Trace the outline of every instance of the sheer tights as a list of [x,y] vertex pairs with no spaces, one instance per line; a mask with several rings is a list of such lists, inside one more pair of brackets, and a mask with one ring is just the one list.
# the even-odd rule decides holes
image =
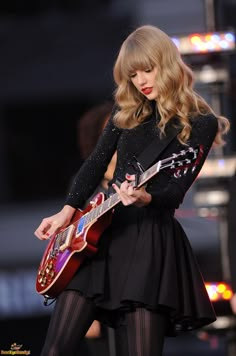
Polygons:
[[[62,356],[69,355],[71,356],[80,355],[79,348],[79,343],[83,338],[95,318],[96,309],[92,302],[83,297],[76,291],[69,290],[63,292],[59,297],[56,303],[51,319],[44,346],[42,351],[41,356]],[[168,320],[166,316],[152,312],[139,307],[136,311],[127,313],[125,319],[125,323],[115,331],[116,343],[116,356],[161,356],[163,347]]]
[[67,355],[74,356],[78,351],[78,346],[79,342],[85,335],[94,319],[95,308],[93,304],[82,296],[77,291],[69,290],[61,293],[57,300],[49,325],[47,335],[41,356],[63,356]]
[[163,351],[164,341],[166,332],[168,325],[168,318],[167,316],[150,311],[143,308],[137,308],[134,312],[130,312],[126,314],[126,324],[115,331],[116,339],[116,344],[117,356],[161,356]]

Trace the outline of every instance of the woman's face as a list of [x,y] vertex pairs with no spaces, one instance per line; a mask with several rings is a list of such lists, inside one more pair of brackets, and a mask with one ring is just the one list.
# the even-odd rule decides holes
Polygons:
[[144,70],[137,70],[133,73],[132,73],[130,77],[131,81],[138,91],[148,98],[150,100],[156,100],[157,98],[158,93],[157,82],[157,68],[155,67],[150,69]]

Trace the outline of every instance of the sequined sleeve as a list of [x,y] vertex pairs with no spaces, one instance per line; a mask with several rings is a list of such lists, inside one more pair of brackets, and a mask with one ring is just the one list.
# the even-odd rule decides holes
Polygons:
[[[183,170],[179,172],[174,171],[162,171],[148,186],[147,190],[151,193],[152,197],[151,206],[158,208],[177,209],[182,202],[186,193],[197,177],[211,148],[218,129],[218,120],[212,115],[198,117],[193,126],[191,137],[188,143],[190,147],[197,147],[200,149],[197,160],[193,162],[185,172]],[[186,149],[187,146],[179,144],[177,150]],[[167,155],[173,153],[170,146],[170,150]]]
[[65,203],[76,208],[82,208],[87,200],[93,193],[101,181],[114,153],[116,150],[117,143],[122,129],[118,129],[114,124],[113,119],[113,115],[112,115],[108,122],[93,152],[83,164],[77,173],[69,190]]

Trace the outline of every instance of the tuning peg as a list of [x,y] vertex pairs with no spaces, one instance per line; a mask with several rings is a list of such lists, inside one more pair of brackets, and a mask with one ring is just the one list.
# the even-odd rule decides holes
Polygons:
[[175,172],[174,175],[175,178],[181,178],[181,170],[179,170]]

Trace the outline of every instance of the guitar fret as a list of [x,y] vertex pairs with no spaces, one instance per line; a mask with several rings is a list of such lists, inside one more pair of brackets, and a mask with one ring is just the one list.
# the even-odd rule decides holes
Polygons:
[[95,209],[92,209],[90,213],[91,215],[91,221],[95,219],[96,217],[96,213],[95,215],[96,211],[97,208],[93,208]]
[[102,210],[106,211],[109,206],[110,201],[109,197],[104,203],[104,207],[105,208],[101,209],[101,213],[104,211]]
[[83,218],[84,225],[87,225],[89,221],[89,215],[87,214],[85,215],[81,218],[80,217],[80,222],[82,219]]
[[151,167],[143,173],[140,177],[139,185],[137,186],[141,186],[143,184],[149,179],[156,174],[159,170],[159,161],[158,163]]

